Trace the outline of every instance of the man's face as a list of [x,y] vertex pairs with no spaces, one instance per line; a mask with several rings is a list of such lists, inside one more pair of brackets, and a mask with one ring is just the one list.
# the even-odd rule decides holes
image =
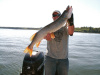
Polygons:
[[60,14],[58,12],[54,12],[52,17],[54,21],[60,17]]
[[58,16],[54,16],[56,17],[52,17],[54,21],[58,19],[60,17]]

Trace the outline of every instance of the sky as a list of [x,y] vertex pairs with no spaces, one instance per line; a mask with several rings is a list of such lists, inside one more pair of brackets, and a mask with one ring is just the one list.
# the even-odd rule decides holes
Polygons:
[[15,27],[43,27],[51,23],[52,21],[53,23],[52,15],[52,13],[54,10],[58,10],[62,13],[67,7],[69,5],[73,7],[74,21],[75,28],[76,27],[85,27],[83,26],[91,27],[89,26],[94,27],[100,27],[100,0],[0,0],[0,26]]

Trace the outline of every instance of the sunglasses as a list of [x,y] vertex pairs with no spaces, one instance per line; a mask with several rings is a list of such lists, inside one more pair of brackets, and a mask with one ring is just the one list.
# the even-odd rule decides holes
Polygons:
[[62,15],[59,14],[53,14],[53,17],[60,16]]

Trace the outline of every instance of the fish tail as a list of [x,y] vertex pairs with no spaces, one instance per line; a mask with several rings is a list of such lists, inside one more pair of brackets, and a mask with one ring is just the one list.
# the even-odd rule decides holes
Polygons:
[[40,45],[41,41],[37,43],[36,44],[37,49],[39,45]]
[[54,33],[52,33],[50,34],[52,39],[56,38],[55,37]]
[[30,41],[32,41],[36,34],[37,33],[33,34],[30,38]]
[[26,50],[25,48],[24,53],[29,53],[31,58],[32,55],[32,51],[34,51],[28,47],[30,46],[26,47]]

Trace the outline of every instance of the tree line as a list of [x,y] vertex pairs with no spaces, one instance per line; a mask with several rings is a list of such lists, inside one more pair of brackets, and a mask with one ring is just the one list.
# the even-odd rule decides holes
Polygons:
[[87,27],[85,27],[77,28],[79,27],[75,28],[75,32],[80,32],[93,33],[100,33],[100,28]]

